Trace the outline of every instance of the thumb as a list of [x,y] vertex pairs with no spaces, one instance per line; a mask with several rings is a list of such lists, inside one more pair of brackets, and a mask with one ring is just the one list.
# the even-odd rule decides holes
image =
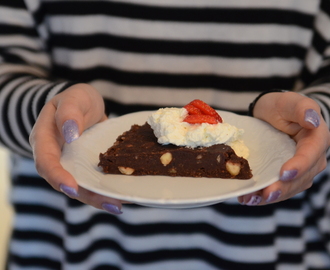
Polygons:
[[97,91],[91,86],[83,84],[78,84],[69,88],[62,94],[66,97],[64,98],[59,94],[54,101],[56,104],[57,109],[55,115],[55,121],[59,131],[61,132],[64,139],[67,143],[70,143],[78,138],[83,131],[95,124],[106,119],[104,112],[104,104],[103,99]]
[[307,109],[305,112],[304,117],[304,121],[301,125],[306,128],[312,129],[313,128],[317,128],[320,124],[320,117],[318,112],[313,109]]

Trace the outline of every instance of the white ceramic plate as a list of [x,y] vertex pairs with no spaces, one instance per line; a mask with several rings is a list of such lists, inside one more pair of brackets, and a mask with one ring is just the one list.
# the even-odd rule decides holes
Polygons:
[[84,132],[78,140],[64,146],[61,162],[65,169],[69,171],[75,178],[80,186],[100,194],[146,206],[165,208],[188,208],[204,206],[218,203],[225,200],[252,192],[263,188],[278,180],[280,169],[283,163],[293,156],[295,151],[295,142],[286,135],[260,120],[223,111],[219,111],[224,121],[236,126],[245,130],[243,140],[250,150],[249,162],[254,176],[248,180],[209,178],[174,177],[164,176],[133,176],[104,174],[98,166],[99,153],[104,152],[113,144],[118,136],[130,128],[132,124],[144,124],[151,111],[145,111],[131,114],[111,119],[96,125]]

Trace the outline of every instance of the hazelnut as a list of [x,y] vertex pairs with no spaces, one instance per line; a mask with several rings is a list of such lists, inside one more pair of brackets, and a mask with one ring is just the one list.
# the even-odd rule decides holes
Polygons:
[[169,173],[174,174],[178,173],[177,172],[176,168],[171,168],[169,171]]
[[219,164],[221,160],[221,156],[219,154],[216,159]]
[[127,175],[131,175],[134,171],[134,169],[129,167],[118,166],[118,170],[123,174]]
[[226,168],[229,173],[233,176],[235,176],[239,174],[240,172],[241,167],[240,164],[236,163],[235,163],[228,161],[226,164]]
[[163,154],[160,158],[161,163],[165,166],[167,166],[172,160],[172,154],[169,152],[167,152]]

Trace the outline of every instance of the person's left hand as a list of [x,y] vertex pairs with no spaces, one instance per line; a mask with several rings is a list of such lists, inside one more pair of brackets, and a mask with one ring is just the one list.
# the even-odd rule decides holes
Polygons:
[[277,129],[291,136],[296,142],[296,151],[294,156],[283,165],[280,171],[280,176],[278,181],[267,187],[254,193],[245,195],[238,198],[239,202],[244,205],[263,205],[278,202],[288,199],[312,186],[314,177],[326,168],[327,163],[326,156],[326,152],[330,144],[330,136],[329,129],[321,115],[319,105],[311,99],[297,93],[291,92],[278,93],[274,92],[266,94],[259,99],[254,108],[254,117],[258,118],[267,122]]

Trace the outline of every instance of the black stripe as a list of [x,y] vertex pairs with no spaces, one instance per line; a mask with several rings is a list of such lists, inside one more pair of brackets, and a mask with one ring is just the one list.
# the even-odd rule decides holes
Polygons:
[[327,48],[328,44],[326,40],[324,40],[324,39],[319,33],[315,31],[313,36],[312,43],[312,47],[321,55],[323,55],[326,48]]
[[107,213],[99,213],[90,218],[88,221],[77,224],[68,224],[68,233],[73,236],[80,235],[86,233],[88,233],[95,224],[110,224],[115,227],[125,235],[129,236],[140,237],[165,234],[179,234],[183,236],[189,237],[189,235],[198,234],[207,235],[220,242],[232,245],[239,245],[243,247],[271,245],[274,240],[275,233],[252,234],[254,233],[248,234],[230,233],[217,228],[205,223],[176,223],[166,222],[162,223],[158,222],[156,223],[137,225],[139,224],[128,224],[121,221],[116,217],[112,216]]
[[32,241],[50,243],[48,244],[54,245],[59,248],[63,248],[63,238],[58,236],[51,233],[44,232],[32,230],[28,230],[14,229],[12,237],[16,240],[28,242]]
[[313,24],[313,16],[294,11],[277,9],[265,9],[239,8],[235,9],[231,8],[223,8],[209,7],[205,8],[175,7],[165,7],[130,4],[117,2],[93,1],[87,2],[81,0],[77,6],[76,1],[66,1],[64,2],[48,2],[43,4],[36,16],[39,22],[43,20],[42,14],[59,15],[77,15],[102,14],[120,17],[157,21],[200,22],[207,22],[238,23],[263,24],[268,23],[294,25],[298,25],[302,27],[310,28]]
[[[144,252],[136,253],[128,252],[122,248],[123,247],[114,241],[104,240],[99,240],[101,241],[94,242],[88,249],[81,252],[73,253],[69,252],[67,258],[70,263],[78,263],[83,261],[91,255],[96,249],[101,250],[111,250],[114,252],[119,253],[125,262],[136,264],[145,264],[165,261],[168,260],[174,260],[179,262],[181,260],[199,260],[204,261],[214,266],[218,267],[218,269],[229,269],[246,270],[247,265],[244,263],[235,262],[226,260],[204,250],[198,249],[166,249],[149,252]],[[248,264],[249,269],[259,270],[274,269],[274,262],[270,263],[264,263],[260,264],[252,263]]]
[[[32,37],[36,37],[36,33],[35,29],[31,28],[17,26],[0,23],[0,35],[12,35],[13,33],[18,34],[22,34],[25,36]],[[5,45],[0,45],[3,46]]]
[[4,6],[12,8],[25,8],[25,4],[23,0],[14,0],[16,1],[10,0],[1,0],[1,6]]
[[52,269],[57,270],[62,269],[60,260],[62,258],[58,258],[59,260],[57,261],[45,258],[35,257],[31,256],[27,257],[20,256],[18,255],[10,254],[10,259],[9,257],[10,262],[18,265],[19,266],[26,267],[30,267],[43,268],[51,270]]
[[[10,123],[11,120],[8,114],[9,102],[15,92],[16,91],[11,91],[6,97],[4,102],[3,103],[3,108],[1,108],[2,112],[2,119],[0,119],[2,122],[4,126],[4,130],[5,130],[7,135],[14,144],[20,147],[26,151],[28,151],[22,145],[19,141],[17,141],[15,137],[11,128]],[[10,78],[0,85],[0,90],[6,87],[6,85],[22,77],[23,76],[28,76],[25,74],[15,74],[15,75],[10,77]],[[32,79],[31,77],[29,78],[27,77],[24,81],[17,85],[16,88],[28,81]],[[3,137],[2,139],[0,135],[0,142],[4,142],[4,138]]]
[[330,16],[330,2],[326,0],[322,0],[321,2],[321,6],[320,6],[323,11],[329,16]]
[[46,99],[49,93],[54,86],[56,86],[56,85],[55,81],[54,83],[49,83],[49,85],[47,87],[42,89],[43,93],[39,96],[37,102],[36,101],[36,105],[37,117],[44,106],[46,102]]
[[111,81],[117,84],[124,85],[150,87],[183,88],[191,88],[195,89],[204,88],[221,89],[232,90],[237,92],[242,91],[264,91],[275,88],[284,89],[290,89],[293,87],[296,77],[282,77],[276,76],[264,78],[253,78],[225,77],[213,75],[179,74],[166,74],[146,72],[132,72],[117,70],[113,68],[98,67],[87,69],[74,70],[68,67],[58,65],[54,65],[54,74],[65,79],[79,81],[87,83],[96,79],[101,80]]
[[[122,115],[135,112],[142,111],[147,111],[158,110],[159,108],[168,107],[173,107],[173,104],[169,104],[164,102],[159,105],[155,106],[151,106],[144,104],[123,104],[109,99],[105,99],[105,111],[108,116],[111,112],[112,113],[119,116]],[[247,113],[247,109],[243,110],[237,111],[239,110],[233,111],[231,111],[231,112],[242,115],[246,115]],[[214,105],[210,103],[214,109],[220,109],[218,110],[225,109]],[[181,106],[187,105],[182,103]],[[189,100],[186,101],[189,102]]]
[[278,256],[278,262],[280,262],[280,264],[287,264],[285,263],[292,264],[302,264],[303,262],[302,254],[292,253],[279,253]]
[[64,218],[64,214],[62,211],[46,206],[24,203],[25,204],[17,203],[14,202],[13,204],[15,211],[18,215],[23,214],[45,216],[55,219],[59,221],[63,222]]
[[84,50],[96,48],[107,48],[119,51],[153,54],[189,55],[194,56],[217,56],[243,58],[269,58],[273,57],[286,58],[294,58],[303,59],[307,50],[299,45],[287,44],[260,44],[246,43],[242,44],[221,42],[203,41],[180,41],[166,40],[166,36],[163,40],[141,39],[117,36],[109,34],[78,35],[54,34],[50,38],[48,47],[53,49],[57,47],[61,48],[65,48],[73,50]]

